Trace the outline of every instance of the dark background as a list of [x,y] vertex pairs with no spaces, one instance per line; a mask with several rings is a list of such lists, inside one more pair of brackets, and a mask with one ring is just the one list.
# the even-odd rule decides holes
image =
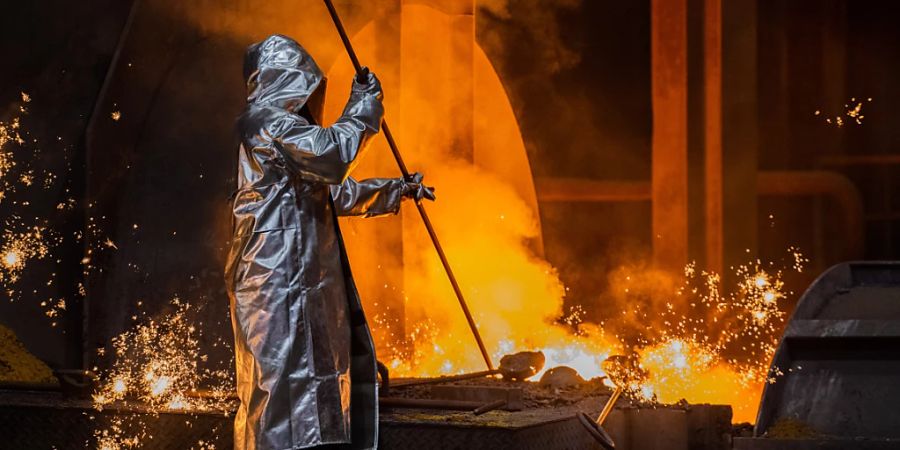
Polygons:
[[[191,17],[210,5],[185,6],[173,1],[90,1],[41,0],[4,4],[0,27],[4,71],[0,71],[0,122],[20,115],[30,141],[18,156],[40,172],[52,172],[58,177],[50,188],[19,189],[15,201],[0,201],[0,217],[42,217],[64,239],[49,258],[33,263],[0,304],[0,323],[12,328],[29,349],[56,368],[92,365],[94,350],[129,326],[139,306],[152,314],[166,308],[173,295],[206,303],[206,339],[230,338],[221,270],[229,227],[227,203],[234,171],[233,120],[244,102],[240,63],[250,37],[222,32],[228,27],[200,26]],[[847,255],[834,250],[844,238],[835,216],[841,212],[819,198],[760,198],[757,209],[745,212],[759,227],[753,253],[763,259],[781,257],[788,246],[799,246],[811,260],[808,277],[845,258],[890,259],[900,258],[900,193],[895,186],[900,152],[900,87],[900,9],[893,2],[823,0],[757,1],[758,170],[830,170],[847,176],[861,193],[864,203],[865,247],[861,255]],[[500,74],[516,112],[535,177],[577,177],[601,180],[646,180],[650,178],[651,109],[650,92],[650,2],[598,0],[566,2],[511,0],[504,15],[492,10],[479,10],[477,36]],[[650,203],[542,203],[541,214],[547,258],[559,269],[571,301],[596,306],[610,268],[644,258],[650,251]],[[828,125],[823,117],[841,114],[850,97],[874,99],[864,105],[864,124]],[[346,1],[338,4],[353,29],[377,12],[372,5],[352,9]],[[41,301],[65,298],[67,309],[53,328]],[[835,156],[885,155],[881,163],[847,164]],[[263,26],[252,34],[259,37],[279,30],[262,10]],[[246,2],[221,2],[223,9],[251,9]],[[24,115],[19,111],[23,90],[33,98]],[[297,7],[321,9],[320,2],[306,1]],[[801,292],[808,280],[797,280],[792,289]],[[70,198],[76,207],[56,209]],[[333,48],[324,58],[340,57]]]

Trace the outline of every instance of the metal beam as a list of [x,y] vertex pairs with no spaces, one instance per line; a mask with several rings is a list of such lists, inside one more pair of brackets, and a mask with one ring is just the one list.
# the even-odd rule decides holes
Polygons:
[[704,184],[705,250],[705,267],[710,270],[721,274],[724,268],[723,205],[722,124],[722,29],[721,0],[704,0],[704,32],[703,45],[704,63],[703,67],[704,89]]
[[654,263],[661,268],[680,271],[688,260],[688,218],[687,99],[687,0],[651,0],[651,75],[653,118],[652,153],[652,219]]

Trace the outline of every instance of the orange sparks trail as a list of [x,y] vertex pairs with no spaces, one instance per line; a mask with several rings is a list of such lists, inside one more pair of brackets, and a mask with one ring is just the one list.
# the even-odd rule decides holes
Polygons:
[[[190,317],[196,309],[176,298],[172,303],[175,311],[158,320],[146,318],[131,330],[115,338],[112,343],[115,358],[110,370],[102,374],[102,381],[93,394],[94,407],[99,410],[112,404],[123,406],[134,404],[147,408],[154,414],[170,411],[197,412],[222,412],[226,414],[233,409],[232,394],[234,390],[230,361],[226,368],[215,370],[203,367],[207,359],[200,346],[202,323],[194,324]],[[94,430],[98,448],[116,449],[138,447],[154,438],[146,432],[146,423],[138,416],[117,415],[109,428]],[[203,443],[197,443],[198,448],[204,448]],[[224,345],[219,341],[214,345]]]
[[[841,114],[836,115],[833,117],[826,117],[824,121],[828,124],[833,124],[841,128],[845,122],[844,116],[853,121],[858,125],[861,125],[865,117],[862,112],[862,110],[864,103],[862,100],[858,100],[855,97],[850,99],[849,103],[843,105],[845,111]],[[820,110],[816,110],[814,114],[815,116],[819,116],[822,114]],[[865,102],[871,102],[873,98],[870,97],[865,100]]]
[[[35,212],[29,200],[29,191],[35,189],[50,189],[56,181],[56,175],[33,167],[40,152],[35,139],[31,138],[23,128],[21,119],[16,117],[7,122],[0,122],[0,201],[8,211],[2,222],[3,229],[0,235],[0,287],[11,302],[22,296],[17,285],[26,274],[26,270],[33,262],[48,258],[52,249],[61,243],[62,237],[51,228],[49,219],[34,216]],[[52,319],[51,326],[57,325],[55,319],[65,307],[66,298],[49,298],[40,302],[46,316]],[[32,99],[24,91],[21,95],[22,103],[17,110],[24,115],[28,111],[25,107]],[[55,273],[45,282],[48,286],[53,284]],[[40,294],[35,290],[29,293],[33,297]]]
[[4,231],[0,248],[0,285],[7,285],[17,282],[28,260],[45,258],[50,250],[44,240],[44,228],[36,226],[26,231],[17,233],[9,230]]

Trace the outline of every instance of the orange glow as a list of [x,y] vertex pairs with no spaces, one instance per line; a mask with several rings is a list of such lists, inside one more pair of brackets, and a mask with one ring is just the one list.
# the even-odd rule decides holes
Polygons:
[[6,267],[10,268],[14,267],[18,265],[21,259],[19,253],[13,250],[11,250],[4,254],[3,259],[3,263]]
[[150,394],[155,397],[157,397],[164,393],[169,387],[171,381],[169,377],[165,376],[161,376],[151,382]]
[[755,279],[754,280],[754,284],[755,284],[757,288],[765,288],[768,283],[765,273],[760,273],[762,274],[757,275]]
[[[586,379],[606,375],[601,365],[608,356],[633,353],[637,366],[629,369],[627,380],[607,380],[609,384],[622,383],[627,395],[647,401],[731,404],[736,421],[752,421],[775,343],[773,336],[784,318],[778,302],[785,297],[778,269],[760,262],[736,269],[740,282],[732,294],[723,293],[719,274],[700,272],[690,265],[682,277],[642,268],[624,268],[611,275],[610,298],[621,310],[621,316],[610,317],[603,326],[585,323],[562,306],[565,290],[554,267],[542,258],[541,231],[531,172],[515,114],[495,69],[462,23],[424,5],[403,5],[400,55],[384,51],[382,44],[396,38],[396,30],[373,22],[351,37],[362,61],[377,73],[384,84],[387,115],[410,170],[424,172],[426,183],[436,185],[438,201],[425,205],[495,365],[504,354],[528,350],[543,350],[547,362],[535,380],[550,368],[567,364]],[[400,216],[376,220],[341,219],[358,287],[373,328],[379,354],[396,377],[449,375],[486,369],[442,267],[415,211],[407,205]],[[341,113],[353,72],[346,59],[340,56],[329,70],[325,122],[330,123]],[[378,137],[353,175],[358,179],[374,176],[398,176],[396,165],[382,137]],[[739,358],[725,357],[747,342],[753,343]],[[800,270],[801,257],[793,253],[795,270]]]
[[123,394],[126,392],[127,388],[125,381],[121,378],[116,378],[114,381],[112,389],[116,394]]
[[754,422],[757,402],[760,397],[762,385],[757,378],[759,374],[755,372],[742,373],[735,367],[725,362],[717,352],[703,347],[694,342],[673,339],[641,350],[641,366],[649,375],[642,384],[640,394],[645,400],[654,399],[662,403],[675,403],[682,399],[695,403],[729,404],[733,407],[735,420]]

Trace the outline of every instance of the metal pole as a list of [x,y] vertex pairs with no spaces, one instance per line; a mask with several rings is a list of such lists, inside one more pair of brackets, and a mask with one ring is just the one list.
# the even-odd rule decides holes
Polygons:
[[486,377],[503,373],[499,370],[487,370],[489,371],[484,371],[465,374],[445,376],[433,378],[417,379],[393,382],[390,387],[397,388],[424,385],[438,384]]
[[[416,206],[435,249],[443,266],[471,330],[476,340],[483,358],[489,370],[495,370],[460,288],[430,220],[422,204],[416,200]],[[325,4],[334,23],[358,77],[364,75],[362,67],[348,37],[336,10],[331,0],[324,0]],[[381,126],[382,130],[397,163],[404,178],[408,179],[410,175],[399,151],[396,143],[386,121],[382,119]]]
[[598,425],[602,425],[605,421],[608,416],[612,411],[614,407],[616,402],[621,394],[623,389],[617,385],[611,396],[604,407],[597,419],[596,422]]

